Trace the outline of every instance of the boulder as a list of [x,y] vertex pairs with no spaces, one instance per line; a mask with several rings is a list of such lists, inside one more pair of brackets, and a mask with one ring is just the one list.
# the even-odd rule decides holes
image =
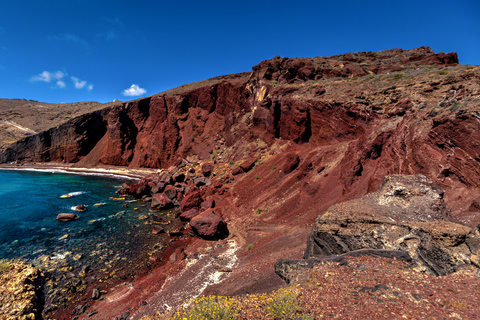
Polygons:
[[211,183],[210,179],[203,176],[199,176],[194,178],[194,184],[196,187],[209,186],[211,185]]
[[192,188],[186,193],[186,194],[184,198],[182,200],[180,206],[181,211],[186,211],[193,208],[199,208],[199,207],[203,200],[202,198],[202,194],[198,189]]
[[228,236],[228,229],[226,224],[222,217],[218,214],[212,209],[209,209],[196,216],[191,220],[189,225],[195,234],[204,239],[211,240],[221,239]]
[[239,165],[239,167],[244,171],[242,172],[247,172],[253,168],[255,164],[258,159],[259,158],[251,158],[244,161],[244,162]]
[[209,177],[212,173],[214,169],[214,164],[207,162],[202,165],[201,170],[202,174],[206,177]]
[[171,200],[175,199],[177,196],[177,189],[172,185],[167,185],[165,188],[163,193]]
[[179,216],[179,218],[183,221],[189,221],[200,213],[198,209],[197,208],[193,208],[188,210],[184,212],[182,212]]
[[82,212],[87,210],[87,209],[82,203],[81,205],[77,205],[75,208],[76,211]]
[[216,207],[215,206],[215,200],[211,197],[208,198],[208,199],[201,203],[200,208],[203,211],[208,209]]
[[380,249],[405,251],[410,255],[417,269],[436,276],[446,275],[460,270],[474,268],[474,261],[480,252],[471,244],[480,243],[480,234],[468,227],[460,224],[450,214],[449,208],[445,205],[443,197],[444,191],[421,175],[392,175],[384,178],[383,183],[377,191],[357,199],[334,205],[317,218],[307,242],[307,246],[304,255],[305,259],[344,254],[351,251],[366,249]]
[[136,198],[140,198],[145,195],[149,195],[151,190],[149,185],[148,182],[144,181],[140,181],[139,183],[133,184],[129,186],[128,193],[129,194]]
[[156,211],[161,210],[165,210],[169,209],[173,207],[173,204],[169,197],[164,193],[158,193],[153,195],[151,205],[151,210]]
[[76,214],[72,213],[61,213],[57,215],[56,220],[62,222],[72,221],[78,219],[78,216]]

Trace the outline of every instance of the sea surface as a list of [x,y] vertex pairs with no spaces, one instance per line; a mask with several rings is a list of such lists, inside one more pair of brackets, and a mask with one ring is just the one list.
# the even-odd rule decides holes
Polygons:
[[[0,170],[0,259],[23,259],[38,264],[46,261],[61,260],[73,266],[80,264],[87,264],[91,267],[101,268],[105,266],[109,268],[120,267],[148,258],[148,252],[160,249],[167,239],[159,235],[152,234],[148,218],[151,214],[148,210],[148,205],[139,200],[127,199],[119,199],[115,192],[125,180],[96,176],[28,171]],[[78,220],[67,222],[58,222],[55,217],[60,213],[75,213],[79,216]],[[74,207],[82,204],[88,209],[83,212],[76,212]],[[172,213],[162,213],[166,222]],[[70,197],[60,198],[69,193]]]

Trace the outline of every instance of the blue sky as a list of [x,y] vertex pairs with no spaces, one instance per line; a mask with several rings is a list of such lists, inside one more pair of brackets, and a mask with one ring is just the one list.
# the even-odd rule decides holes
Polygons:
[[117,99],[124,101],[155,94],[183,84],[225,74],[248,71],[259,62],[276,56],[297,57],[326,56],[350,52],[373,51],[395,48],[409,49],[425,45],[437,52],[458,52],[460,63],[480,65],[480,0],[433,1],[411,0],[397,1],[269,1],[199,1],[53,0],[1,1],[0,8],[0,98],[22,98],[54,103],[84,101],[108,102]]

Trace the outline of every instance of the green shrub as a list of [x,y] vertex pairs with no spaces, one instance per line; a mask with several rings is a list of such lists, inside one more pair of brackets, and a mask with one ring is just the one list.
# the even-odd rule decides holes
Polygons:
[[249,244],[247,247],[247,250],[251,250],[254,246],[253,244]]

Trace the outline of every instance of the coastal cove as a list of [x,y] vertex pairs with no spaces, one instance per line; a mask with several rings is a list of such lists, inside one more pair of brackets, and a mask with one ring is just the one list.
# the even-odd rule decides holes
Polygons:
[[[137,274],[154,267],[156,260],[151,258],[163,250],[170,239],[168,234],[152,234],[150,225],[149,206],[140,200],[118,197],[115,192],[128,177],[122,176],[111,177],[101,176],[96,173],[85,174],[55,173],[22,168],[21,170],[0,170],[0,220],[3,226],[0,232],[0,259],[17,259],[33,264],[43,271],[46,276],[45,292],[48,296],[45,307],[45,311],[59,312],[67,305],[94,287],[108,288],[121,280],[130,279]],[[178,227],[171,212],[161,212],[157,214],[166,230],[170,221],[171,227]],[[76,213],[80,219],[68,222],[58,222],[55,217],[60,213]],[[75,210],[76,205],[84,205],[87,209],[81,213]],[[60,197],[68,193],[69,197]]]

